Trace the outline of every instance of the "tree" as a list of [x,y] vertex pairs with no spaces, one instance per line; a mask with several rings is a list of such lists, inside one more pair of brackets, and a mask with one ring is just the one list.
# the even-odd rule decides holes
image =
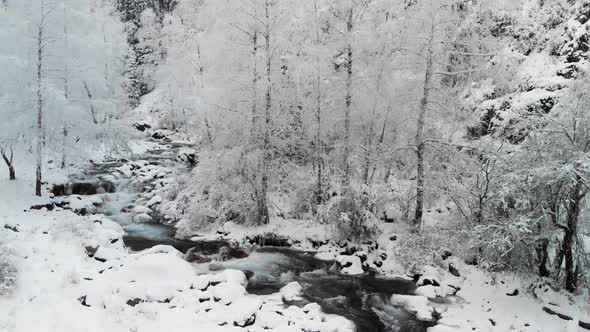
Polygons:
[[0,146],[0,153],[8,168],[9,172],[9,179],[12,180],[16,180],[16,176],[14,162],[14,152],[13,145],[9,143],[8,142],[8,147],[4,146],[5,145]]
[[[107,124],[94,125],[89,115],[82,81],[92,82],[92,103],[97,110],[108,109],[112,112],[116,112],[125,99],[113,86],[120,86],[122,69],[120,52],[126,40],[120,34],[123,26],[109,14],[113,11],[106,2],[64,0],[57,8],[42,0],[28,0],[10,3],[6,11],[0,11],[0,38],[2,43],[10,46],[0,50],[0,67],[3,73],[10,75],[11,79],[0,82],[3,93],[0,99],[3,114],[11,119],[10,123],[1,124],[0,136],[3,142],[18,136],[20,140],[13,142],[14,168],[20,168],[18,163],[29,160],[24,152],[32,145],[31,151],[36,159],[34,168],[35,178],[35,193],[40,194],[44,175],[44,160],[60,160],[65,168],[66,151],[71,163],[92,154],[95,159],[98,151],[107,151],[110,147],[103,146],[93,150],[92,145],[106,145]],[[84,149],[77,149],[74,144],[80,140],[84,143]],[[78,29],[67,29],[74,24]],[[35,65],[24,65],[29,60]],[[21,172],[25,177],[29,172]]]
[[[457,47],[464,46],[462,49],[469,49],[470,45],[466,46],[461,43],[469,43],[470,39],[466,38],[461,42],[455,40],[451,37],[463,29],[462,22],[471,22],[464,17],[471,11],[472,2],[468,1],[455,1],[431,0],[413,4],[405,8],[410,12],[414,12],[416,23],[409,25],[418,32],[416,44],[410,43],[403,48],[412,57],[418,56],[420,62],[417,73],[421,80],[419,101],[415,118],[416,127],[414,137],[414,147],[416,159],[416,196],[412,223],[415,230],[419,232],[423,219],[425,199],[426,161],[426,149],[428,145],[441,144],[441,141],[434,137],[427,136],[429,114],[436,108],[445,110],[445,99],[442,82],[447,82],[449,77],[459,77],[479,70],[470,62],[474,58],[490,58],[490,52],[470,52],[456,51]],[[441,62],[437,59],[450,54],[454,55],[459,54],[464,58],[464,62],[455,62],[452,66],[447,63]],[[456,68],[460,65],[468,66],[468,69]],[[448,89],[445,92],[456,93],[456,90]],[[450,44],[449,40],[453,40]],[[436,95],[433,91],[437,91]]]
[[45,34],[47,16],[51,13],[50,9],[46,8],[44,0],[41,0],[40,5],[40,19],[36,26],[37,33],[35,41],[37,46],[37,79],[36,83],[37,105],[37,109],[36,128],[37,132],[36,143],[36,169],[35,192],[37,196],[42,196],[42,178],[43,156],[43,149],[45,138],[45,133],[43,125],[44,107],[45,102],[43,94],[44,74],[45,50],[48,45],[48,40]]

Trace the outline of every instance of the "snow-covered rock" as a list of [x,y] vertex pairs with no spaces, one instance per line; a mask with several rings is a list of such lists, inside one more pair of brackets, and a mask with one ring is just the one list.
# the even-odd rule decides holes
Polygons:
[[153,218],[149,215],[145,213],[140,213],[142,214],[137,214],[132,217],[133,222],[136,223],[145,223],[153,221]]
[[293,301],[300,300],[301,298],[302,286],[297,282],[292,282],[281,288],[280,292],[282,297],[284,301]]
[[148,214],[148,215],[153,213],[152,209],[149,208],[144,206],[138,205],[137,205],[133,207],[133,213],[136,214]]
[[360,274],[364,273],[362,266],[361,259],[357,256],[353,256],[341,255],[336,258],[336,260],[342,267],[341,273],[352,275]]
[[424,296],[420,296],[404,295],[394,294],[391,298],[391,304],[402,307],[408,311],[416,315],[416,318],[423,321],[432,321],[434,320],[433,316],[434,310],[429,304],[428,298]]

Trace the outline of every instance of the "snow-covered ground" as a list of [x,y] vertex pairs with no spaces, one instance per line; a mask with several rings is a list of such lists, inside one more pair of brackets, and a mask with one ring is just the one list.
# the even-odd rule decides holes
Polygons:
[[[32,181],[0,182],[0,263],[5,261],[16,268],[15,289],[0,296],[0,331],[171,331],[182,331],[197,327],[205,331],[354,331],[354,324],[342,317],[324,314],[316,303],[302,307],[290,306],[283,302],[298,299],[303,287],[295,282],[287,285],[277,294],[260,296],[248,294],[245,289],[247,281],[244,273],[234,270],[219,272],[205,271],[185,261],[181,253],[172,247],[160,246],[137,253],[130,252],[124,247],[122,238],[124,231],[120,225],[102,216],[81,217],[65,210],[29,210],[30,206],[48,203],[48,199],[33,197]],[[389,300],[392,305],[403,307],[425,322],[438,318],[438,324],[429,332],[454,331],[528,331],[559,332],[582,331],[575,320],[567,321],[543,311],[544,305],[581,321],[589,321],[587,293],[576,296],[556,292],[544,286],[533,289],[523,278],[510,275],[493,275],[466,264],[459,257],[451,256],[436,268],[427,266],[422,268],[415,295],[393,295]],[[362,274],[369,267],[389,276],[409,277],[404,269],[405,264],[396,254],[398,243],[395,236],[402,233],[398,225],[383,224],[380,237],[345,254],[349,249],[330,241],[331,226],[310,221],[273,219],[270,224],[260,227],[248,227],[231,223],[202,234],[199,239],[229,239],[239,241],[266,233],[286,237],[296,249],[317,250],[316,258],[340,262],[342,274]],[[170,176],[166,169],[139,161],[128,163],[118,168],[119,173],[144,179]],[[73,197],[70,204],[74,210],[96,203],[97,197]],[[137,204],[133,209],[134,215],[149,214],[151,209]],[[139,155],[155,145],[138,142],[135,147]],[[144,204],[150,206],[154,197],[144,197]],[[453,266],[455,276],[450,271],[449,265]]]
[[[301,308],[284,304],[283,299],[295,299],[302,288],[296,284],[290,284],[279,293],[263,296],[250,295],[245,291],[246,277],[241,271],[228,270],[214,274],[197,275],[192,265],[182,259],[181,253],[172,247],[160,246],[138,253],[129,253],[122,243],[123,229],[116,223],[100,216],[80,217],[69,211],[27,211],[31,205],[43,203],[47,200],[33,197],[30,185],[21,181],[1,183],[0,218],[2,222],[0,241],[4,260],[16,268],[16,286],[0,297],[0,331],[60,331],[186,331],[196,329],[203,331],[354,331],[353,323],[339,316],[324,314],[316,303]],[[2,282],[6,281],[8,276],[2,276]]]

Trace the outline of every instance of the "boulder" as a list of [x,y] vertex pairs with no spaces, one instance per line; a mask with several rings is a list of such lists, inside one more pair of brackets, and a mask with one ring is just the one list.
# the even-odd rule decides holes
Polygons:
[[192,247],[194,248],[189,249],[185,255],[184,254],[184,258],[187,262],[201,264],[210,262],[211,260],[209,257],[205,256],[198,252],[196,247]]
[[136,223],[147,223],[153,221],[153,218],[149,215],[145,213],[139,213],[141,214],[134,215],[132,219],[133,222]]
[[135,129],[141,132],[143,132],[148,129],[150,129],[152,128],[151,125],[144,123],[134,123],[133,126]]

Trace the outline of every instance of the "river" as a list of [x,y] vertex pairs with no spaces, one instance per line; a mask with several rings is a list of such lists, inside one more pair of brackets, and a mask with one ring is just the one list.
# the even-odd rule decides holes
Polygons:
[[[260,248],[240,247],[235,243],[222,240],[214,241],[193,241],[176,239],[174,227],[156,222],[134,223],[129,209],[140,196],[145,183],[138,183],[130,177],[122,176],[116,169],[127,162],[123,159],[94,165],[85,172],[71,180],[87,183],[95,183],[100,179],[110,179],[114,182],[116,189],[114,193],[101,194],[105,203],[94,213],[104,214],[121,225],[126,232],[124,239],[125,246],[133,251],[141,251],[157,245],[170,245],[184,253],[190,251],[208,259],[206,263],[192,263],[199,274],[226,269],[236,269],[244,271],[249,278],[247,292],[254,294],[267,294],[274,293],[290,282],[297,281],[303,286],[303,300],[287,304],[301,306],[311,302],[319,303],[325,312],[341,315],[353,321],[359,332],[423,332],[435,323],[420,321],[403,309],[389,304],[389,299],[392,294],[412,294],[416,288],[415,284],[410,280],[385,278],[373,273],[367,273],[355,276],[340,274],[334,262],[315,259],[313,252],[307,252],[289,248],[267,247]],[[185,148],[187,144],[160,144],[154,149],[148,150],[140,159],[150,163],[178,169],[186,166],[175,159],[179,149]],[[236,257],[221,257],[220,253],[229,249],[242,253]]]

